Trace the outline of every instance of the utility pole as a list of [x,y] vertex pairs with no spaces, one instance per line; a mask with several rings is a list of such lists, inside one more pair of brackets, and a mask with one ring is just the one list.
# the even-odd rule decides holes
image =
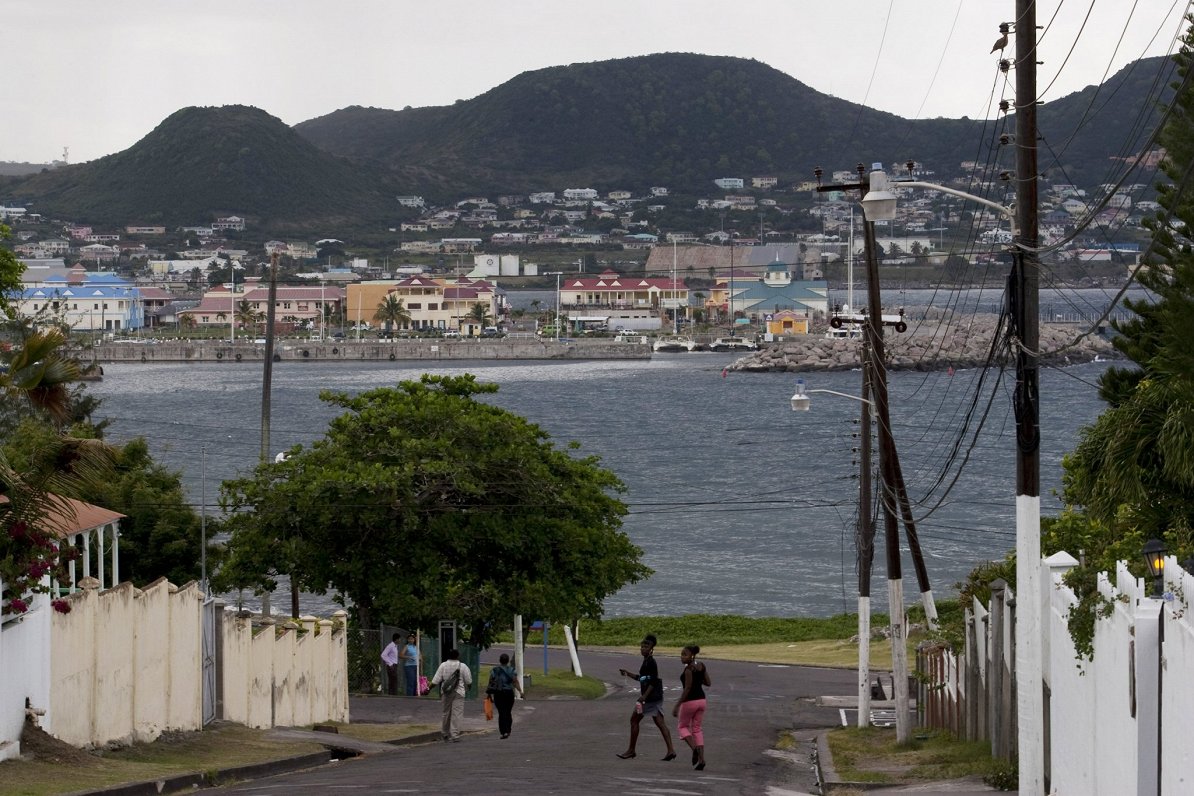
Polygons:
[[858,704],[857,726],[863,729],[870,725],[870,662],[871,610],[870,601],[875,530],[872,511],[872,467],[871,414],[869,348],[865,338],[861,348],[862,370],[862,402],[860,424],[860,472],[858,517],[856,546],[858,553],[858,631],[859,637]]
[[1016,135],[1016,212],[1019,230],[1009,288],[1015,323],[1017,377],[1014,404],[1017,426],[1016,573],[1017,580],[1016,647],[1019,792],[1024,796],[1044,796],[1044,723],[1039,471],[1039,258],[1034,250],[1038,245],[1037,82],[1037,33],[1035,0],[1015,0]]

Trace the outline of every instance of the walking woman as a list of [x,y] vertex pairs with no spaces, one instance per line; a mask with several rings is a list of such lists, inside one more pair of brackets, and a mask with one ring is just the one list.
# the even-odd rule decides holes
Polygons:
[[702,723],[706,708],[706,697],[704,688],[711,686],[711,680],[703,662],[695,661],[700,649],[698,645],[687,645],[681,652],[681,660],[684,665],[681,680],[683,688],[681,695],[673,710],[673,715],[678,717],[678,729],[680,738],[685,741],[692,750],[692,766],[697,770],[705,769],[704,742]]
[[516,691],[521,697],[523,693],[517,681],[517,673],[514,667],[509,665],[510,659],[508,654],[502,653],[499,659],[499,665],[492,668],[489,683],[489,690],[498,713],[498,725],[501,739],[508,738],[512,730],[512,710]]

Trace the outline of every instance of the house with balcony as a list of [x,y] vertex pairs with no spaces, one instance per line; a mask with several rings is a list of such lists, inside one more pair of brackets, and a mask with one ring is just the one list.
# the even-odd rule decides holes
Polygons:
[[609,269],[595,277],[578,275],[562,278],[560,286],[561,313],[589,317],[604,317],[609,329],[655,330],[663,327],[662,318],[668,313],[689,307],[689,289],[682,280],[665,277],[635,276],[623,275]]
[[[348,286],[346,298],[347,307],[346,318],[349,324],[368,323],[376,327],[379,323],[374,317],[380,304],[390,295],[400,299],[410,316],[410,321],[395,331],[456,330],[467,336],[479,336],[484,326],[493,324],[505,311],[504,299],[495,284],[485,279],[447,279],[418,274],[395,281],[366,282]],[[484,304],[489,321],[483,325],[471,318],[473,307],[478,304]]]

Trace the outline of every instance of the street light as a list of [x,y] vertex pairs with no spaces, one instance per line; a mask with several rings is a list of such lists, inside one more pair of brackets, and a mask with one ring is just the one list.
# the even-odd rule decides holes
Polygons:
[[[791,401],[792,411],[809,411],[811,401],[807,395],[814,392],[835,395],[863,403],[869,411],[864,408],[860,422],[860,459],[858,525],[857,533],[859,589],[857,610],[858,638],[857,727],[864,728],[870,725],[870,704],[871,576],[874,530],[871,518],[871,419],[876,416],[876,405],[867,397],[869,382],[864,375],[863,397],[828,389],[806,389],[803,378],[798,379]],[[907,702],[901,703],[897,697],[897,716],[901,710],[906,713]],[[898,657],[893,652],[893,663],[898,663]],[[864,370],[867,365],[864,352]],[[892,611],[889,616],[899,616]],[[894,666],[897,675],[899,666]]]
[[557,275],[556,305],[556,313],[554,327],[554,338],[555,342],[559,342],[561,299],[560,301],[561,289],[561,281],[562,271],[546,272],[546,275]]
[[795,391],[791,399],[791,407],[793,411],[806,411],[810,409],[811,400],[807,395],[811,393],[821,393],[834,395],[863,403],[870,406],[872,417],[875,411],[873,402],[866,398],[834,390],[820,388],[812,389],[807,389],[802,378],[797,380]]
[[1165,558],[1167,551],[1165,544],[1156,538],[1151,538],[1144,544],[1142,551],[1148,570],[1149,574],[1153,580],[1153,597],[1161,597],[1164,590],[1164,576]]

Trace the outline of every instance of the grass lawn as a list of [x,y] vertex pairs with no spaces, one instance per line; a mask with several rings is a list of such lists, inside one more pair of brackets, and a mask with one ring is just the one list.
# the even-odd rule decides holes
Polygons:
[[115,751],[89,753],[46,738],[31,745],[41,750],[37,760],[23,761],[15,760],[0,762],[0,790],[8,796],[45,796],[99,788],[117,784],[150,780],[165,776],[219,769],[273,760],[322,751],[321,745],[269,740],[265,730],[256,730],[233,724],[221,724],[201,732],[170,733],[149,744],[138,744]]
[[990,758],[990,743],[960,741],[943,731],[918,729],[907,744],[896,743],[894,729],[849,727],[832,730],[828,736],[833,765],[841,779],[848,782],[880,784],[909,783],[950,779],[969,776],[998,777],[1007,768],[1007,764]]

